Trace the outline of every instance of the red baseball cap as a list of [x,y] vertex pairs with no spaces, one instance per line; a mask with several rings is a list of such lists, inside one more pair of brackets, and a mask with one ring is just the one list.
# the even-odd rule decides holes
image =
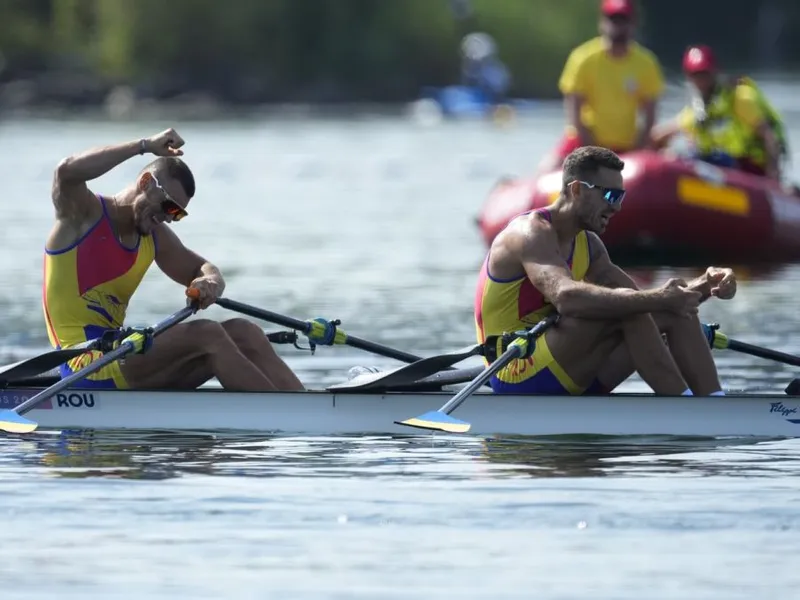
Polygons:
[[634,17],[634,5],[632,0],[602,0],[601,9],[602,14],[609,17],[620,15],[618,16]]
[[686,51],[683,58],[683,69],[685,73],[714,72],[717,70],[717,63],[712,49],[706,45],[699,45],[697,46],[690,46]]

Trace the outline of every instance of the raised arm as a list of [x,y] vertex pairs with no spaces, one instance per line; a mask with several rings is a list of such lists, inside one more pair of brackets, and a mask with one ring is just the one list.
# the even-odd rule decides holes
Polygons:
[[98,210],[97,201],[85,183],[101,176],[121,163],[141,153],[142,144],[137,141],[111,146],[94,148],[61,160],[55,169],[52,186],[52,197],[57,219],[71,221],[82,220]]
[[520,258],[527,275],[533,284],[556,309],[561,315],[582,318],[620,318],[636,314],[665,310],[682,314],[696,309],[700,294],[685,288],[678,288],[672,281],[660,288],[644,291],[620,287],[612,289],[585,282],[573,280],[565,262],[558,252],[556,233],[548,226],[537,224],[530,227],[535,230],[526,235],[519,248]]
[[177,156],[183,154],[179,149],[185,142],[172,128],[152,137],[111,146],[97,147],[61,160],[54,171],[51,194],[58,220],[79,221],[100,209],[86,183],[103,175],[123,162],[137,155],[148,152],[161,156]]

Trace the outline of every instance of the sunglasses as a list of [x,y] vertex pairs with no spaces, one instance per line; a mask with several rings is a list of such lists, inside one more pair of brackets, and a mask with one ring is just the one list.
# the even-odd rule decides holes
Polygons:
[[578,180],[576,181],[590,189],[596,189],[600,191],[604,200],[611,205],[617,205],[621,204],[626,193],[625,189],[610,188],[597,185],[586,182],[584,181]]
[[162,200],[161,207],[162,211],[174,221],[179,221],[188,215],[188,212],[179,204],[175,201],[159,182],[155,176],[151,174],[151,177],[156,187],[161,191],[164,196],[164,200]]

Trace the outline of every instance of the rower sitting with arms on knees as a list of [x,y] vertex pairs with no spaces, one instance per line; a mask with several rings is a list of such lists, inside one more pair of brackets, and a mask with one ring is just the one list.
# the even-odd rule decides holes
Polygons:
[[[55,170],[52,191],[56,219],[46,244],[43,301],[48,337],[55,348],[67,348],[122,328],[129,302],[153,261],[171,279],[193,291],[202,310],[214,303],[226,286],[218,267],[185,246],[168,225],[187,216],[186,208],[195,192],[195,178],[181,158],[184,140],[171,128],[153,137],[89,150],[62,160]],[[77,387],[114,388],[165,388],[194,389],[215,376],[225,389],[241,391],[301,390],[304,386],[274,350],[258,325],[237,317],[223,322],[199,319],[177,325],[159,336],[146,351],[115,362],[78,383]],[[146,153],[159,156],[139,173],[136,180],[112,197],[93,193],[86,185],[132,157]],[[101,355],[98,350],[61,365],[62,378],[83,368]]]
[[560,314],[560,321],[537,339],[532,357],[512,362],[493,377],[489,384],[496,393],[535,394],[607,394],[636,371],[658,395],[723,395],[707,335],[698,318],[698,304],[713,296],[723,299],[733,298],[737,284],[731,269],[709,267],[704,274],[689,283],[673,278],[658,288],[640,291],[632,279],[611,261],[600,237],[612,217],[621,210],[624,194],[622,172],[624,164],[612,150],[588,145],[572,152],[564,161],[561,194],[551,206],[517,216],[494,240],[481,269],[475,300],[475,318],[479,344],[489,337],[532,327],[555,310]]
[[683,69],[689,83],[693,98],[690,106],[686,106],[672,121],[654,128],[652,135],[653,146],[664,148],[674,136],[682,131],[693,147],[693,158],[719,166],[732,168],[781,181],[781,159],[787,155],[787,141],[783,123],[777,111],[770,103],[753,80],[747,77],[728,78],[719,73],[716,59],[711,48],[707,46],[691,46],[683,56]]

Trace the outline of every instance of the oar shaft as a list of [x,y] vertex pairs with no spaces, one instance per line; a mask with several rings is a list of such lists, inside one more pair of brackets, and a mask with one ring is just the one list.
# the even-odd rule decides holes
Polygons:
[[297,330],[305,333],[309,331],[310,327],[309,323],[270,311],[249,305],[227,298],[218,298],[215,303],[224,308],[249,316],[267,321],[282,326]]
[[[107,353],[86,367],[68,376],[17,406],[14,410],[17,414],[22,415],[29,411],[44,400],[60,392],[76,382],[97,371],[132,352],[135,348],[133,342],[123,342],[119,347]],[[153,327],[153,336],[157,335],[193,314],[196,309],[187,306],[159,323]]]
[[731,339],[728,339],[727,348],[736,351],[758,357],[800,367],[800,357],[785,353],[757,346]]
[[[311,325],[307,322],[249,305],[227,298],[219,298],[216,302],[219,306],[239,313],[303,332],[308,333]],[[408,363],[419,361],[421,357],[353,336],[348,333],[345,343],[352,347]]]
[[[82,369],[62,379],[52,386],[35,395],[16,407],[15,412],[22,415],[38,405],[41,401],[54,395],[69,387],[71,385],[87,376],[83,369]],[[97,360],[92,362],[90,366],[94,367],[94,371],[98,370],[120,358],[129,352],[133,344],[125,343]]]
[[459,392],[441,408],[440,412],[448,414],[457,408],[464,400],[485,383],[497,372],[515,359],[522,357],[523,353],[529,350],[530,344],[535,344],[535,340],[549,328],[557,323],[559,319],[558,313],[552,313],[533,327],[527,334],[526,344],[521,344],[519,339],[512,343],[501,356],[496,359],[484,372]]
[[468,385],[461,390],[439,410],[445,414],[449,414],[457,408],[474,392],[485,384],[492,376],[509,363],[522,355],[523,347],[513,343],[508,349],[477,377]]

